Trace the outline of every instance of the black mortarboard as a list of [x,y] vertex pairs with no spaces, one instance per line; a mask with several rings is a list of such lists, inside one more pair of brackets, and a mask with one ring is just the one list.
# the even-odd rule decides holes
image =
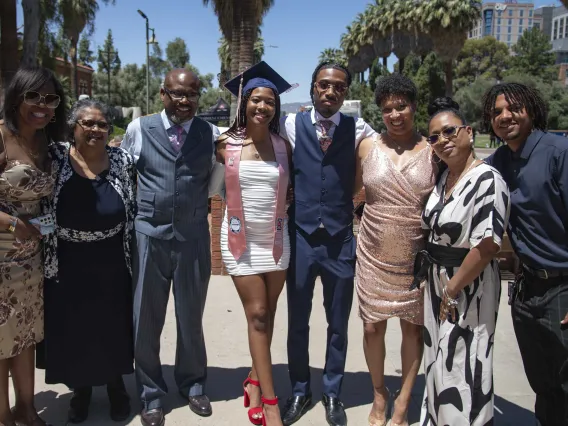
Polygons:
[[[263,87],[273,88],[279,95],[290,89],[291,85],[285,80],[273,69],[265,62],[261,61],[234,78],[224,85],[233,95],[238,97],[239,93],[245,93],[252,88]],[[240,87],[242,87],[242,91],[239,91]]]

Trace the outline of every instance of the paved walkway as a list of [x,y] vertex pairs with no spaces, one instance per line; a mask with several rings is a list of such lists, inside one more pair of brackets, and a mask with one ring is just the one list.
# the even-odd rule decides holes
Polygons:
[[[212,400],[214,413],[211,418],[200,418],[191,413],[178,393],[173,382],[173,365],[175,357],[176,334],[172,302],[168,308],[168,315],[163,335],[161,352],[165,377],[171,390],[165,401],[168,426],[189,425],[232,426],[249,424],[243,404],[241,385],[249,370],[250,361],[246,332],[246,326],[241,305],[231,281],[228,277],[214,276],[211,281],[205,315],[205,328],[209,362],[208,393]],[[515,339],[506,299],[502,297],[501,308],[495,341],[495,355],[496,425],[525,426],[535,424],[532,412],[534,396],[526,380]],[[352,312],[350,327],[350,343],[342,397],[347,409],[350,426],[365,426],[372,399],[372,389],[362,349],[362,328],[355,301]],[[311,339],[310,352],[312,364],[314,398],[319,400],[321,393],[321,375],[324,362],[326,327],[322,299],[321,287],[316,286],[311,326]],[[42,371],[38,370],[37,375],[36,404],[45,420],[56,426],[65,424],[70,392],[65,386],[45,386]],[[285,292],[279,303],[273,347],[273,359],[277,394],[285,401],[290,389],[287,373],[286,338],[287,313]],[[392,391],[398,389],[400,381],[400,331],[397,320],[391,320],[387,334],[387,345],[388,351],[386,364],[387,384]],[[94,393],[90,417],[85,426],[140,425],[138,416],[118,425],[108,419],[108,406],[104,388],[99,388]],[[318,402],[297,425],[326,426],[322,405]],[[416,386],[409,421],[417,425],[424,381],[422,373]],[[135,395],[134,377],[127,377],[127,384],[131,395]],[[135,397],[133,403],[134,412],[138,413],[139,407]]]

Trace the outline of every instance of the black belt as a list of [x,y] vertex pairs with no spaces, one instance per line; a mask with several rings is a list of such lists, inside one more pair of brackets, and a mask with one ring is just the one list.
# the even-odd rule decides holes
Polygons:
[[568,271],[564,270],[556,270],[536,269],[529,266],[523,263],[522,266],[524,270],[534,277],[544,280],[552,279],[557,278],[568,277]]
[[414,264],[414,279],[412,284],[408,290],[413,290],[419,287],[421,282],[427,279],[429,267],[435,264],[449,268],[460,267],[470,250],[465,248],[449,247],[430,243],[426,243],[426,250],[423,250],[417,253]]

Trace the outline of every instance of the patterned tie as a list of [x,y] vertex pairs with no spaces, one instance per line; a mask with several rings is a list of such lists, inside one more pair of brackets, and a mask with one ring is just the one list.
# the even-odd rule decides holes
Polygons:
[[175,151],[179,153],[181,149],[184,142],[185,136],[185,131],[183,127],[179,125],[176,125],[172,128],[175,133],[170,137],[170,140]]
[[319,123],[321,127],[321,134],[319,138],[320,146],[321,149],[324,154],[326,153],[333,139],[328,135],[329,131],[333,125],[333,121],[327,120],[320,120]]

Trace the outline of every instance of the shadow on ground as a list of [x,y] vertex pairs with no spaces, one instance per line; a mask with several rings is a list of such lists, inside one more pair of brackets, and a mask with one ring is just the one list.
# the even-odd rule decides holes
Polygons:
[[[228,368],[208,367],[207,393],[215,407],[216,403],[237,399],[243,396],[242,383],[249,371],[249,367]],[[368,371],[346,372],[344,379],[341,398],[346,409],[371,404],[373,400],[372,393],[372,385]],[[45,421],[55,424],[65,424],[68,406],[72,391],[59,394],[54,391],[44,391],[36,394],[36,407]],[[495,425],[528,425],[534,423],[534,413],[496,395]],[[125,426],[133,419],[120,423],[112,422],[108,417],[108,404],[105,387],[95,388],[91,405],[90,420],[91,424]],[[163,373],[170,392],[162,401],[166,414],[174,410],[185,406],[186,402],[179,394],[173,378],[174,367],[170,365],[163,365]],[[281,408],[291,392],[287,364],[276,364],[273,369],[276,394],[280,396]],[[409,413],[409,424],[419,422],[424,385],[424,375],[419,375],[413,391],[413,400]],[[311,368],[312,391],[314,404],[320,403],[322,390],[322,370],[318,368]],[[126,386],[132,398],[132,417],[136,416],[141,408],[138,401],[134,375],[125,376]],[[387,375],[384,382],[392,394],[400,388],[400,377]]]

